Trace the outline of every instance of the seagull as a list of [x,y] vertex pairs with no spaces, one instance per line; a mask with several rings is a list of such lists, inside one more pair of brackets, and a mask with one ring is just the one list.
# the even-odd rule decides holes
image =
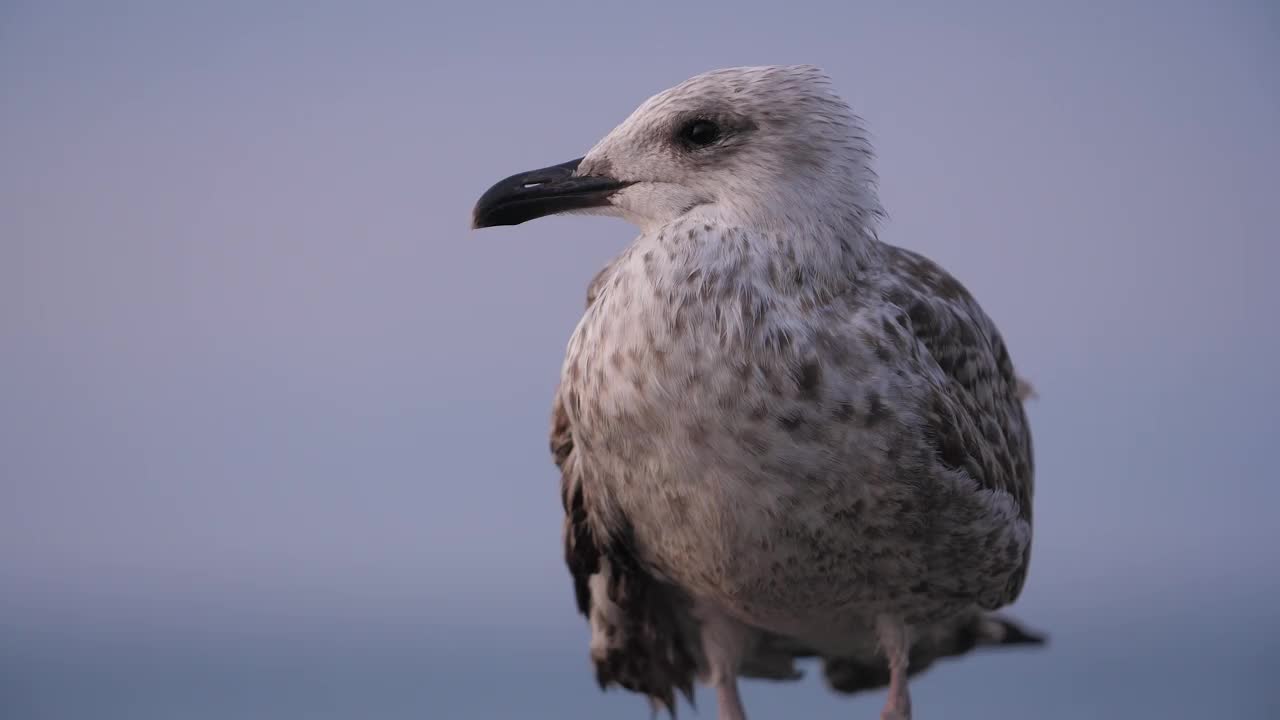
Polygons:
[[936,262],[878,239],[882,211],[866,130],[820,68],[804,65],[730,68],[704,73],[651,97],[580,159],[505,178],[483,194],[473,209],[473,228],[513,225],[560,212],[620,217],[640,228],[640,235],[589,283],[585,313],[570,338],[553,404],[550,446],[563,480],[564,550],[579,608],[591,627],[590,654],[601,689],[618,684],[675,713],[676,690],[691,700],[694,679],[714,687],[720,720],[745,720],[738,678],[795,679],[795,658],[821,657],[829,686],[847,693],[888,686],[881,720],[911,718],[908,677],[935,662],[982,646],[1039,644],[1044,638],[993,612],[1018,598],[1027,574],[1032,536],[1033,456],[1023,401],[1029,394],[995,325],[965,288]]

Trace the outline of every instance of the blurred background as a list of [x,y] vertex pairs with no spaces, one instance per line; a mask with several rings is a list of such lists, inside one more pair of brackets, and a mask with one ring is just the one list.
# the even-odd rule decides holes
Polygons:
[[[516,228],[469,232],[471,204],[497,178],[579,156],[646,97],[705,69],[744,64],[816,63],[871,127],[889,220],[881,237],[934,257],[966,283],[1002,328],[1019,369],[1041,394],[1030,406],[1038,459],[1035,548],[1029,586],[1010,614],[1052,635],[1046,650],[982,654],[936,666],[913,686],[920,718],[1265,718],[1280,714],[1280,537],[1275,452],[1280,422],[1277,201],[1280,197],[1280,11],[1274,2],[958,3],[561,3],[43,2],[0,3],[0,718],[42,718],[648,718],[643,698],[596,691],[561,552],[558,480],[546,446],[551,392],[590,277],[636,233],[619,220],[559,217]],[[835,697],[813,666],[801,684],[747,684],[752,718],[874,718],[884,696]],[[714,717],[713,696],[702,694],[700,716]]]

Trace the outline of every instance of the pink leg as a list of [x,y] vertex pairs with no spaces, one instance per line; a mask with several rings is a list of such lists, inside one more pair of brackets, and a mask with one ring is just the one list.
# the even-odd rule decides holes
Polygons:
[[735,676],[731,675],[721,679],[717,687],[718,720],[746,720],[745,711],[741,701]]
[[911,704],[907,680],[908,664],[908,655],[910,647],[909,630],[901,620],[882,616],[877,623],[877,631],[880,643],[890,668],[890,682],[886,704],[881,714],[881,720],[911,720]]
[[708,683],[717,689],[718,720],[746,720],[745,712],[738,689],[737,676],[745,645],[745,633],[741,625],[726,615],[710,609],[703,609],[701,635],[709,672]]

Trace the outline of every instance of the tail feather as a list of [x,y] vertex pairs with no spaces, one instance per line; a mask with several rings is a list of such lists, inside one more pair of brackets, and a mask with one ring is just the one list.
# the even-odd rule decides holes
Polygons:
[[[925,671],[939,659],[963,656],[979,648],[1044,645],[1048,640],[1043,633],[1031,630],[1013,620],[995,614],[976,614],[961,621],[937,627],[926,628],[917,633],[910,651],[908,665],[910,676]],[[824,657],[824,671],[828,685],[835,691],[848,694],[877,689],[889,685],[889,671],[886,661],[878,655],[851,657]]]
[[1028,400],[1035,399],[1039,397],[1037,392],[1032,384],[1024,378],[1016,375],[1017,385],[1017,392],[1019,400],[1024,402]]

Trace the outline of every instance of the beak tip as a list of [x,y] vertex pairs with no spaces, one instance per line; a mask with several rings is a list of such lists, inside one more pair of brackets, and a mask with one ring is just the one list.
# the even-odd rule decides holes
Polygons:
[[604,206],[613,193],[627,184],[606,176],[576,176],[576,170],[581,162],[580,158],[562,164],[514,175],[496,183],[485,192],[473,207],[470,224],[472,230],[498,226],[518,225],[530,220],[549,215],[575,210]]

